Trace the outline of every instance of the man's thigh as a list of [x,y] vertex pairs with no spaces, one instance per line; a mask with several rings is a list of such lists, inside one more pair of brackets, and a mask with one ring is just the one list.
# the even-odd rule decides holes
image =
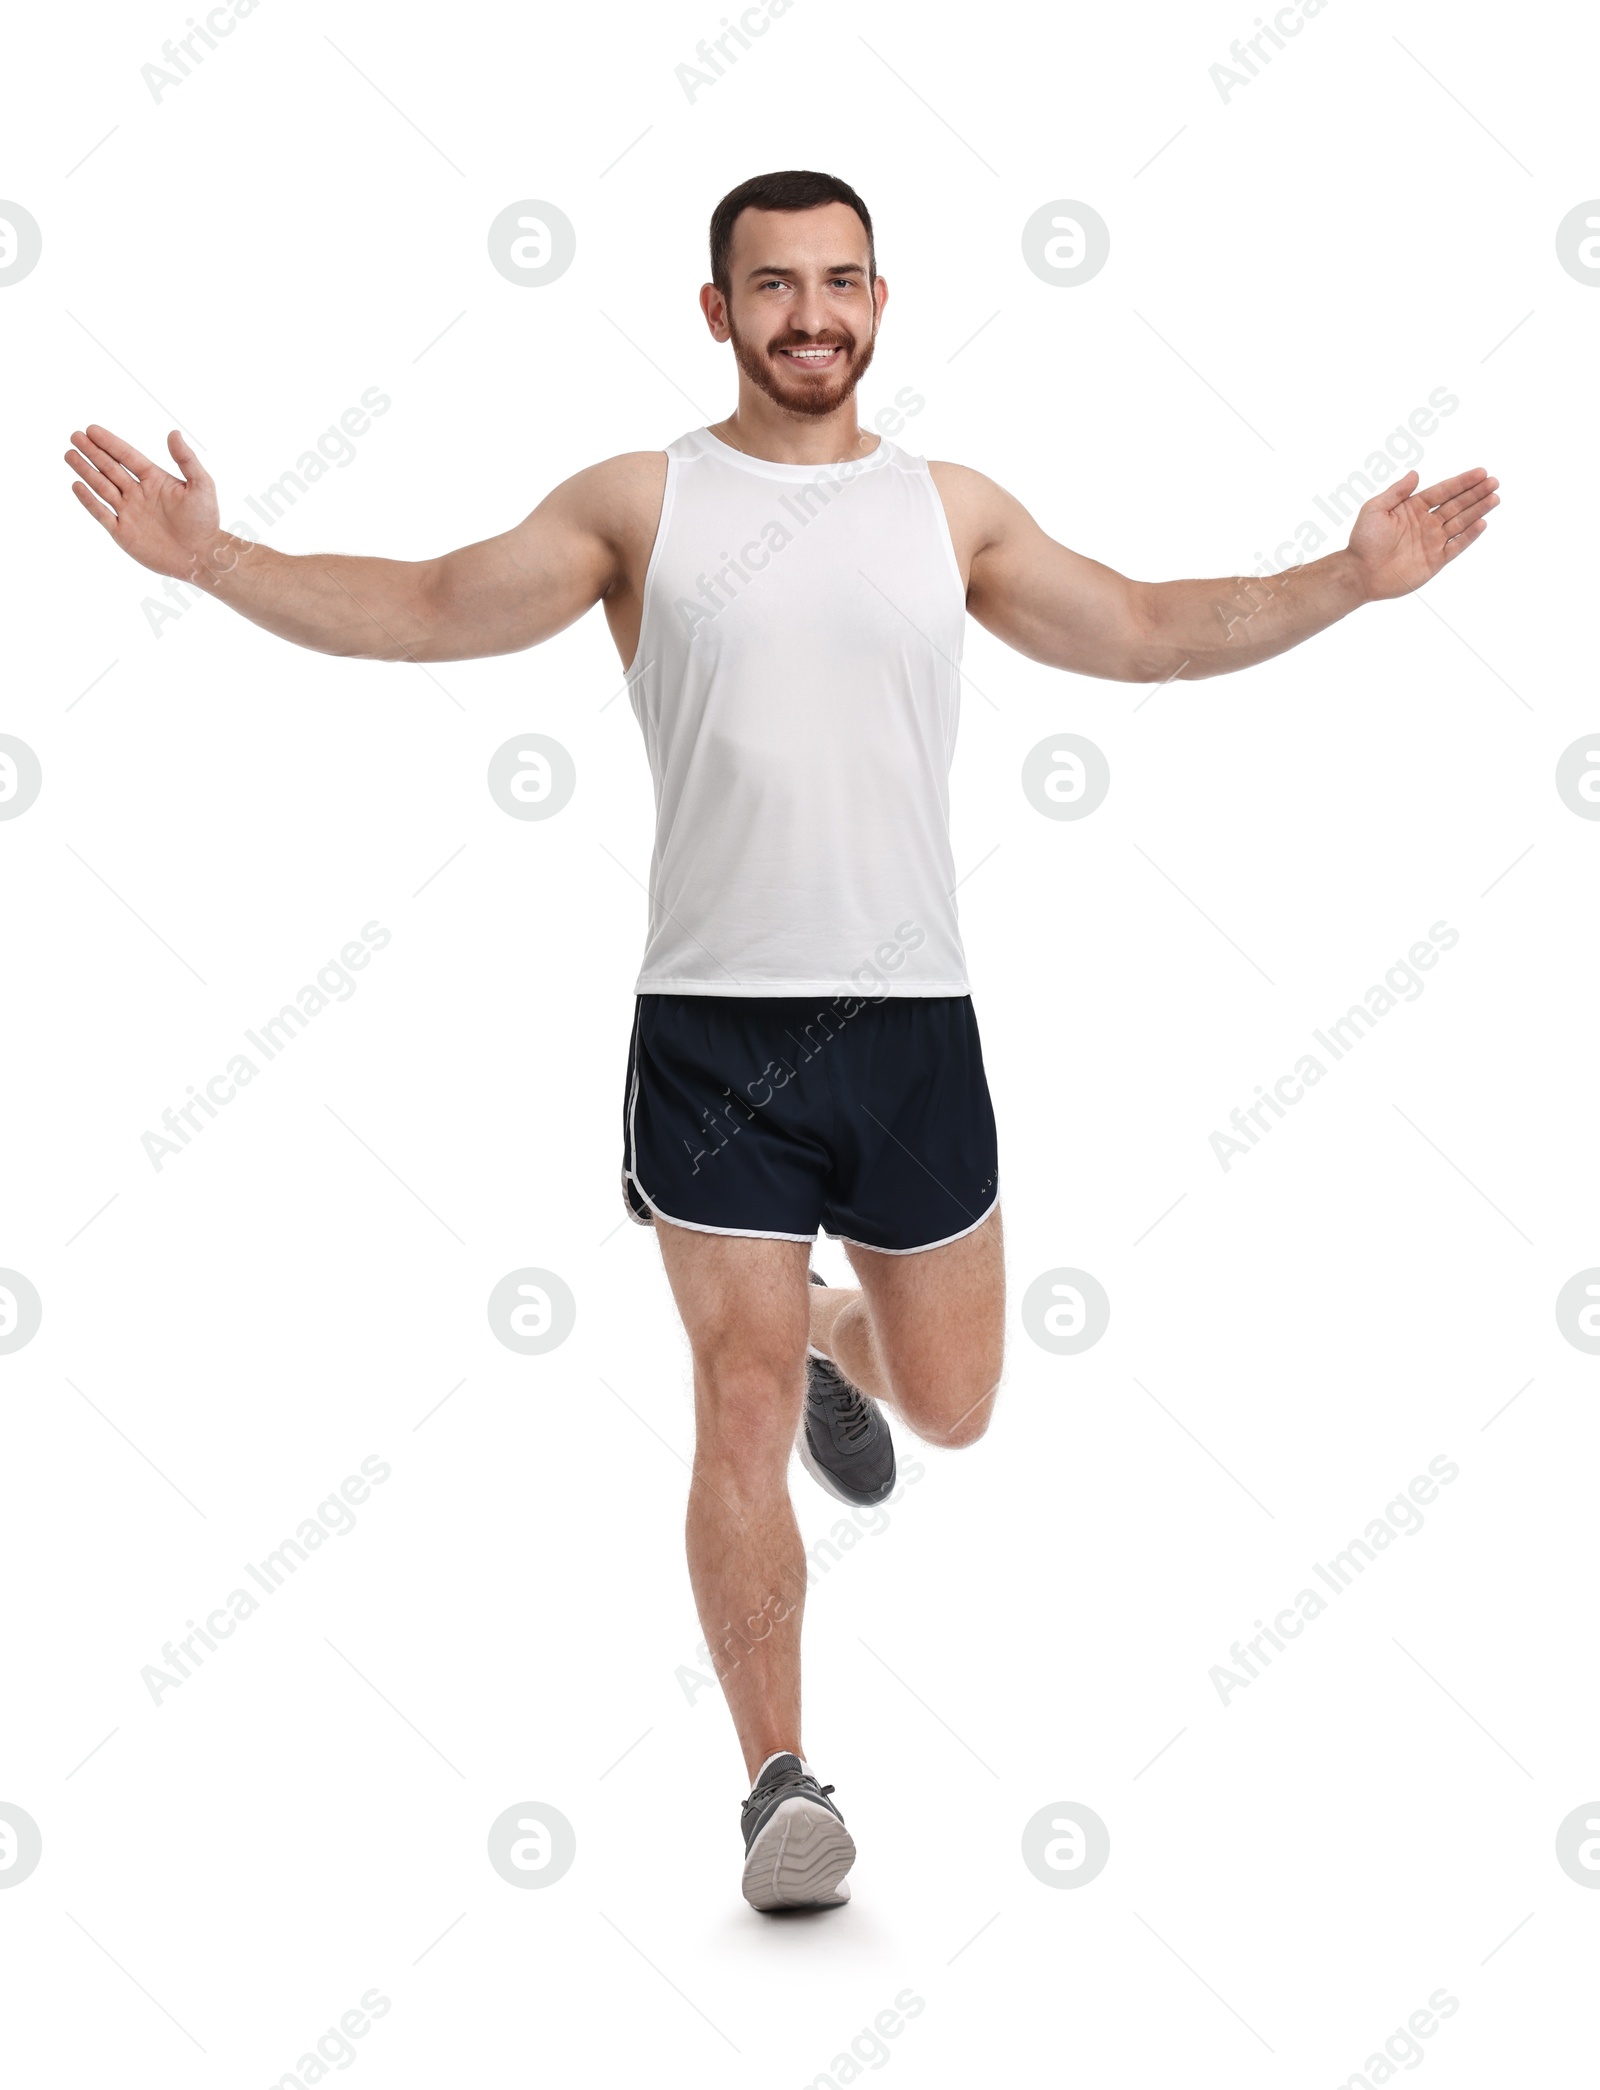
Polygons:
[[809,1243],[706,1232],[677,1226],[658,1218],[654,1226],[668,1279],[697,1364],[697,1378],[758,1380],[766,1374],[794,1380],[798,1400],[809,1332]]
[[894,1255],[846,1243],[846,1251],[868,1303],[878,1344],[891,1387],[912,1399],[919,1389],[989,1390],[998,1382],[1003,1358],[1005,1323],[1005,1288],[1001,1214],[997,1203],[981,1224],[955,1241],[919,1252]]

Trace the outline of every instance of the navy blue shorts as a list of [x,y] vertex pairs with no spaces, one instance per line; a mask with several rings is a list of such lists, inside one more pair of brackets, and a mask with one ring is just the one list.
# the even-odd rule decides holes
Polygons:
[[646,994],[637,996],[625,1091],[623,1187],[631,1216],[648,1226],[656,1216],[699,1231],[810,1241],[820,1228],[837,1238],[887,1253],[910,1253],[953,1241],[981,1224],[999,1195],[996,1131],[971,996],[887,997],[881,1000]]

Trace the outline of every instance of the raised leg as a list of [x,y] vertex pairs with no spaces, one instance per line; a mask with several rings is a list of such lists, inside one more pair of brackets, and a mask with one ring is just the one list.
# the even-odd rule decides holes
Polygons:
[[813,1287],[811,1294],[811,1341],[864,1393],[887,1404],[916,1433],[931,1443],[952,1447],[972,1444],[987,1430],[1002,1371],[1005,1311],[1003,1241],[998,1205],[978,1227],[954,1242],[918,1253],[897,1255],[846,1246],[861,1289]]

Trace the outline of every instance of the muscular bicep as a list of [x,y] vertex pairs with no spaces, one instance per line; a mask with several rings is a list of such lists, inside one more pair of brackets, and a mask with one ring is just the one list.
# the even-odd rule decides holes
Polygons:
[[629,587],[650,498],[652,453],[641,453],[592,467],[557,486],[524,520],[503,534],[460,548],[430,563],[425,589],[428,642],[422,657],[440,659],[476,658],[522,650],[557,634],[609,594]]
[[1105,679],[1144,680],[1149,674],[1149,600],[1145,586],[1051,539],[1019,501],[979,473],[940,464],[934,468],[968,584],[967,608],[978,622],[1021,653],[1044,664]]

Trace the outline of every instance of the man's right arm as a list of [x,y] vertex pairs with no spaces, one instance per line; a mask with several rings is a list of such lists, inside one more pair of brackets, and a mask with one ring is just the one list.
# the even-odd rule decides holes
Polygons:
[[239,614],[293,643],[334,655],[380,660],[435,662],[500,654],[528,648],[565,628],[601,599],[629,585],[628,550],[661,469],[659,455],[638,452],[591,467],[556,487],[522,522],[503,534],[430,560],[407,561],[328,554],[287,555],[220,529],[214,483],[176,430],[168,445],[183,477],[174,477],[102,426],[75,434],[66,460],[80,476],[72,488],[82,504],[131,557],[152,570],[208,589]]

